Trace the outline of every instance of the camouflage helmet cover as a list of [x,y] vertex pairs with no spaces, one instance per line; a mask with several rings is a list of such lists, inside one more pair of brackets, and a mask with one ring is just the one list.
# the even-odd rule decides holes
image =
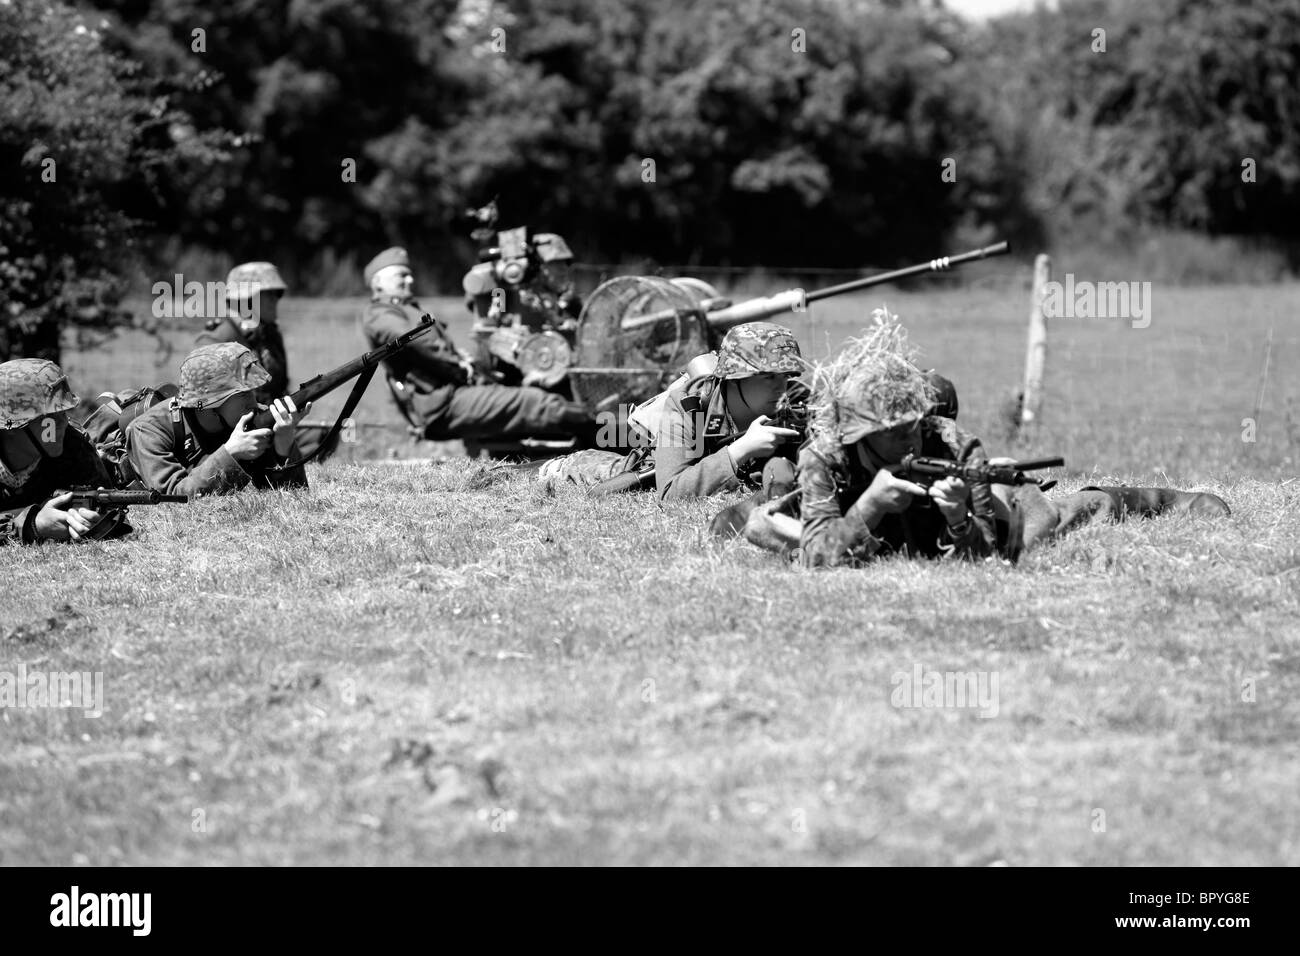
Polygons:
[[548,262],[570,261],[574,258],[572,252],[563,238],[557,234],[547,233],[538,233],[533,238],[533,244],[541,261]]
[[226,297],[228,301],[252,298],[262,291],[274,291],[285,292],[287,287],[274,265],[268,262],[251,262],[238,265],[231,270],[226,281]]
[[270,382],[271,378],[251,350],[239,343],[229,342],[201,346],[190,353],[180,367],[178,400],[181,407],[200,408],[216,406],[237,393],[254,390]]
[[0,430],[17,429],[42,416],[68,411],[76,407],[80,400],[71,390],[65,374],[57,364],[47,360],[27,358],[13,360],[0,364]]
[[789,329],[769,322],[752,322],[735,326],[727,332],[719,348],[717,366],[713,374],[720,380],[739,379],[765,374],[779,373],[800,374],[805,367],[796,338]]

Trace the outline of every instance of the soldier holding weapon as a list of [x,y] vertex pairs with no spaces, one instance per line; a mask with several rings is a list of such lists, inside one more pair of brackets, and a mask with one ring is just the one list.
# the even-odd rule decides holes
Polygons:
[[78,506],[70,493],[59,492],[74,485],[113,486],[109,471],[84,433],[68,423],[68,412],[80,404],[61,369],[51,361],[26,358],[0,363],[0,543],[30,544],[48,540],[76,542],[86,540],[101,516],[94,508]]
[[[1017,557],[1026,549],[1088,523],[1121,520],[1130,514],[1152,516],[1171,511],[1226,516],[1229,507],[1216,495],[1155,488],[1091,487],[1053,501],[1043,494],[1052,484],[1026,476],[1025,471],[1062,463],[1059,459],[1017,465],[1008,459],[987,460],[979,439],[961,430],[953,420],[930,414],[936,397],[933,386],[917,368],[903,329],[892,316],[878,314],[877,326],[817,371],[811,404],[810,441],[800,452],[797,493],[752,510],[743,530],[748,541],[783,553],[799,549],[804,563],[811,566],[858,565],[890,553],[939,558]],[[797,503],[798,518],[776,512]]]

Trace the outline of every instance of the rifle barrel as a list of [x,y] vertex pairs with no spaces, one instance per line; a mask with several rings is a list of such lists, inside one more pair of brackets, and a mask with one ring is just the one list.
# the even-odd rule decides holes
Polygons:
[[[320,374],[301,384],[290,396],[299,409],[325,395],[371,368],[376,367],[383,361],[404,348],[417,338],[437,328],[438,324],[431,314],[424,312],[419,323],[390,342],[369,351],[328,372]],[[250,429],[271,428],[276,423],[273,414],[269,409],[256,413],[250,423]]]
[[[802,310],[805,304],[853,291],[928,272],[943,271],[966,262],[1008,253],[1010,249],[1009,242],[1003,241],[986,247],[955,255],[942,257],[919,264],[809,292],[797,289],[749,300],[712,311],[698,306],[694,311],[701,312],[708,323],[716,330],[789,312]],[[666,309],[654,313],[638,316],[626,316],[621,319],[620,328],[624,333],[679,317],[680,311],[675,309]]]
[[1016,462],[1014,467],[1020,471],[1030,471],[1058,467],[1064,467],[1065,463],[1063,457],[1049,457]]

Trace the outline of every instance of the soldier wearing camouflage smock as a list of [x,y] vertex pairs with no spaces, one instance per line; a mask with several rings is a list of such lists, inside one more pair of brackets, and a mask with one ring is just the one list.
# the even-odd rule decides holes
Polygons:
[[799,454],[798,473],[800,520],[756,507],[744,530],[748,541],[783,552],[798,547],[809,566],[857,565],[894,552],[923,557],[981,558],[995,554],[1014,558],[1028,548],[1089,522],[1122,520],[1127,514],[1154,515],[1168,510],[1225,515],[1228,507],[1217,496],[1164,489],[1090,487],[1053,502],[1035,485],[991,487],[987,482],[945,477],[926,488],[893,473],[908,454],[976,465],[987,461],[981,442],[948,419],[931,414],[937,395],[932,381],[917,369],[903,329],[885,313],[866,337],[856,340],[834,360],[818,370],[811,406],[811,439]]
[[[766,495],[780,494],[794,484],[793,455],[800,437],[797,431],[771,423],[782,401],[800,400],[807,390],[796,378],[805,369],[798,344],[790,329],[765,321],[734,326],[724,337],[714,361],[702,362],[708,370],[681,380],[633,414],[633,421],[653,431],[644,446],[626,456],[593,448],[546,462],[538,472],[539,479],[551,486],[567,481],[588,489],[630,470],[652,472],[660,500],[700,497],[746,488],[763,490]],[[709,355],[692,360],[692,365],[714,357]],[[648,409],[646,420],[637,420]]]
[[225,294],[228,305],[226,316],[210,319],[196,341],[197,345],[235,342],[248,348],[257,356],[259,363],[269,376],[268,382],[257,394],[258,401],[267,403],[289,391],[289,377],[287,355],[282,333],[278,324],[278,303],[288,289],[275,266],[268,262],[250,262],[238,265],[230,272],[225,284]]
[[[420,430],[421,436],[430,440],[577,436],[588,439],[595,432],[592,417],[582,406],[552,392],[529,386],[515,387],[496,384],[478,384],[479,376],[469,357],[460,351],[444,332],[437,337],[427,336],[386,361],[390,387],[405,417]],[[366,265],[363,275],[373,297],[361,320],[362,330],[372,348],[386,344],[420,322],[423,312],[412,293],[413,277],[405,250],[394,247],[379,254]]]
[[74,487],[113,488],[108,471],[88,438],[68,421],[68,413],[80,403],[61,369],[52,362],[38,359],[17,359],[0,364],[0,544],[28,544],[44,541],[81,541],[101,517],[94,509],[68,507],[70,495],[57,493]]
[[306,486],[307,482],[295,436],[297,422],[309,409],[295,409],[291,397],[276,398],[270,406],[275,422],[274,428],[250,429],[250,420],[258,407],[255,390],[267,386],[271,378],[249,349],[234,342],[197,347],[181,364],[178,396],[152,408],[129,426],[125,437],[130,464],[147,487],[165,493],[194,495],[231,493],[251,484],[257,488]]

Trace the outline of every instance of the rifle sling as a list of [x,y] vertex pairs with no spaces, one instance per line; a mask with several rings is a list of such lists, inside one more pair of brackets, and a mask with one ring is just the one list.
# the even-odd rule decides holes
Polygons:
[[366,369],[360,374],[335,422],[315,449],[309,454],[273,467],[270,471],[284,471],[304,465],[320,456],[322,452],[331,447],[346,420],[351,416],[378,368],[378,363]]

